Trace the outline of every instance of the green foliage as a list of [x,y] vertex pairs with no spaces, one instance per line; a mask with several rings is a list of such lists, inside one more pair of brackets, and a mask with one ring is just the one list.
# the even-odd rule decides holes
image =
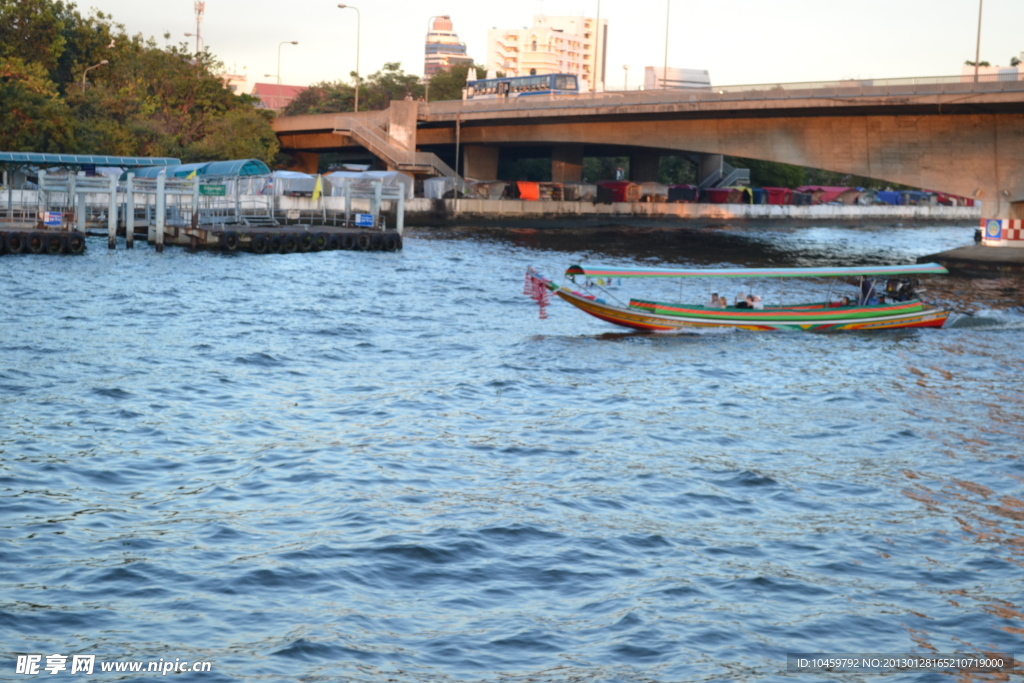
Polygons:
[[585,157],[583,163],[583,168],[582,175],[585,182],[593,183],[602,180],[616,180],[617,169],[622,169],[624,179],[629,177],[629,157]]
[[[982,67],[986,67],[991,66],[989,62],[982,60],[977,63],[977,66]],[[965,61],[965,65],[970,66],[975,66],[975,62],[970,60]]]
[[[359,111],[382,110],[388,108],[392,100],[402,100],[407,98],[418,99],[423,96],[424,89],[418,76],[405,73],[398,62],[385,63],[381,70],[364,78],[360,83],[359,96]],[[351,84],[341,81],[317,83],[295,97],[281,114],[289,116],[296,115],[347,112],[354,111],[355,99],[355,72]]]
[[9,151],[61,152],[72,145],[73,137],[72,111],[60,98],[55,86],[48,78],[44,67],[36,63],[28,63],[16,58],[2,58],[0,62],[0,117],[0,150]]
[[697,184],[697,167],[691,160],[686,157],[680,156],[661,156],[659,160],[659,182],[666,185],[681,184]]
[[297,95],[283,111],[282,115],[290,116],[294,115],[350,112],[354,110],[354,102],[355,88],[351,85],[339,81],[334,82],[323,82],[315,84]]
[[806,185],[862,187],[869,189],[883,189],[896,186],[892,182],[843,173],[760,160],[734,157],[725,157],[726,162],[735,167],[749,169],[751,174],[751,185],[755,187],[783,187],[794,188]]
[[[807,179],[808,169],[799,166],[762,160],[733,157],[726,157],[725,161],[734,167],[750,169],[751,185],[755,187],[783,187],[792,188],[811,183]],[[815,184],[827,184],[819,182]]]
[[478,79],[486,77],[486,68],[477,64],[472,65],[465,64],[453,66],[437,73],[429,80],[429,101],[456,100],[462,100],[462,91],[465,86],[469,69],[474,68],[474,77]]
[[518,180],[538,182],[546,182],[551,181],[551,162],[549,158],[536,158],[508,159],[499,157],[498,172],[498,177],[505,180],[514,181]]
[[360,110],[386,110],[392,100],[402,100],[407,98],[418,99],[424,95],[424,89],[419,77],[413,74],[405,74],[398,62],[385,63],[381,70],[365,78],[360,87]]
[[193,56],[184,45],[163,49],[155,41],[129,36],[101,12],[85,18],[73,6],[60,0],[0,0],[0,88],[3,98],[1,139],[4,148],[73,153],[175,156],[187,161],[253,157],[272,162],[279,148],[267,115],[256,110],[250,97],[232,95],[216,72],[221,66],[208,52]]

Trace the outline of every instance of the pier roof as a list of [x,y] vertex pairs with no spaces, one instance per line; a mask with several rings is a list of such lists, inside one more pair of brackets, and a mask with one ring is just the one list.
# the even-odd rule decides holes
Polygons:
[[79,166],[87,164],[93,164],[101,166],[126,167],[167,166],[180,164],[180,159],[174,158],[150,157],[134,157],[99,155],[58,154],[26,152],[0,152],[0,165],[30,165],[53,166]]

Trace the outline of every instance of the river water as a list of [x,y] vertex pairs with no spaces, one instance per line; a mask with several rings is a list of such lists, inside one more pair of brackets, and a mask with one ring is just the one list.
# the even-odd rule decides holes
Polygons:
[[[1024,464],[1023,459],[1024,300],[1018,279],[932,278],[926,295],[959,311],[949,329],[820,335],[789,333],[634,334],[609,326],[556,300],[543,320],[522,290],[526,265],[556,276],[571,263],[619,265],[846,265],[913,262],[914,257],[970,242],[972,228],[952,226],[772,226],[685,231],[649,228],[572,230],[496,229],[416,230],[398,253],[333,252],[264,256],[106,249],[104,239],[91,239],[84,257],[6,256],[0,268],[0,680],[15,679],[17,655],[66,655],[68,668],[46,679],[70,677],[72,654],[95,654],[98,680],[152,680],[156,674],[99,673],[100,661],[210,662],[211,670],[179,681],[596,681],[955,680],[929,672],[842,674],[790,673],[786,656],[797,653],[1024,653]],[[801,281],[765,296],[807,296],[818,285]]]

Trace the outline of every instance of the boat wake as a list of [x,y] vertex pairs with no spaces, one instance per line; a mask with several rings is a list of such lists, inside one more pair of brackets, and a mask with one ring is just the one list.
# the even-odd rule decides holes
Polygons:
[[1017,309],[1001,310],[984,309],[970,313],[952,313],[944,327],[948,329],[963,329],[967,328],[976,330],[993,329],[1024,329],[1024,314]]

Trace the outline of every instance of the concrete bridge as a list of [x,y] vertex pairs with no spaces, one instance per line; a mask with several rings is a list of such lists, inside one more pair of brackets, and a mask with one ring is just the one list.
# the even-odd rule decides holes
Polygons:
[[294,152],[302,169],[315,172],[319,152],[370,152],[388,167],[424,175],[458,175],[483,179],[495,179],[499,157],[551,155],[553,180],[580,180],[584,156],[629,156],[632,181],[655,180],[659,155],[689,153],[700,159],[703,177],[721,168],[721,154],[760,159],[853,174],[982,200],[984,216],[992,218],[1024,218],[1024,81],[958,77],[721,87],[710,91],[609,92],[556,98],[539,96],[477,101],[395,102],[384,112],[280,117],[274,125],[284,150]]

